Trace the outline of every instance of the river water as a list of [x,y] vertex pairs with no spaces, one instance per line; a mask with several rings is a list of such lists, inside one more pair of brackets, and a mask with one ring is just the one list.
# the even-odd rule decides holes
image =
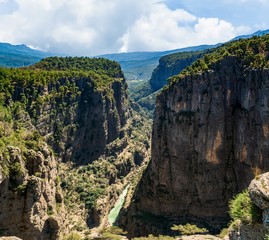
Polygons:
[[124,189],[119,198],[112,209],[111,210],[108,216],[108,221],[111,226],[113,226],[115,223],[117,219],[121,209],[123,205],[128,191],[129,185],[126,185],[128,186]]

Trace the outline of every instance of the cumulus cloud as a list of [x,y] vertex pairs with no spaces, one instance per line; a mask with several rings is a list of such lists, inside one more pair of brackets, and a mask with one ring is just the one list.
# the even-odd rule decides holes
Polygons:
[[215,18],[198,18],[181,9],[171,10],[163,4],[158,4],[150,9],[148,14],[138,19],[135,23],[122,38],[123,44],[121,51],[133,51],[138,47],[143,50],[149,49],[150,50],[161,50],[177,48],[202,44],[212,44],[226,41],[242,33],[249,31],[249,28],[241,26],[239,27],[234,27],[231,23]]
[[[249,29],[242,27],[236,27],[226,21],[216,18],[199,18],[182,9],[169,9],[164,2],[158,2],[154,0],[65,0],[12,0],[17,7],[3,15],[0,11],[0,41],[13,43],[15,44],[24,43],[39,49],[54,52],[65,53],[73,55],[96,55],[110,52],[152,50],[164,50],[202,44],[209,44],[226,41],[239,34],[244,33]],[[4,0],[0,0],[0,4],[8,8],[9,1]]]

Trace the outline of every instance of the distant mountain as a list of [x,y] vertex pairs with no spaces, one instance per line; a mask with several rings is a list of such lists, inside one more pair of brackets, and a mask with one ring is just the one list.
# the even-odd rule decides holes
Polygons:
[[7,43],[0,43],[0,66],[11,67],[19,67],[31,65],[38,62],[39,61],[44,58],[55,55],[56,54],[41,51],[35,50],[23,44],[21,45],[14,45]]
[[235,40],[244,39],[250,38],[254,36],[262,36],[266,34],[269,34],[269,29],[265,30],[260,30],[248,35],[243,35],[233,38],[231,41]]
[[[166,51],[148,52],[134,52],[124,53],[106,54],[97,57],[102,57],[119,62],[120,63],[124,73],[127,80],[139,80],[137,79],[149,80],[154,69],[157,67],[159,59],[163,56],[175,53],[182,52],[196,51],[200,51],[213,48],[218,46],[222,44],[218,44],[214,45],[205,45],[195,46],[178,49]],[[269,29],[267,30],[260,30],[252,34],[239,36],[232,39],[231,41],[240,39],[249,38],[255,36],[261,36],[269,33]]]
[[215,45],[205,45],[195,46],[178,49],[165,51],[149,52],[139,52],[121,53],[109,54],[98,56],[102,57],[119,62],[121,66],[127,80],[133,80],[138,79],[149,80],[153,71],[157,67],[160,57],[174,53],[183,52],[196,51],[200,51],[213,48],[220,44]]

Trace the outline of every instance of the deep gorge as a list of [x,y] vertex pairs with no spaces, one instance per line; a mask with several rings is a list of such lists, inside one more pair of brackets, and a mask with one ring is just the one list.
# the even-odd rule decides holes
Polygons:
[[[45,59],[30,67],[15,69],[0,68],[0,232],[0,236],[15,236],[25,239],[62,239],[69,234],[79,234],[85,239],[115,235],[134,237],[162,234],[172,236],[177,234],[170,229],[174,225],[190,223],[207,229],[208,233],[217,234],[230,222],[229,202],[239,193],[248,187],[251,181],[269,170],[269,61],[269,40],[266,36],[230,42],[209,51],[175,54],[162,58],[150,81],[151,85],[156,87],[158,91],[154,115],[152,123],[146,109],[139,105],[139,99],[130,99],[126,81],[119,63],[101,58],[53,57]],[[115,229],[113,233],[109,232],[108,215],[123,191],[128,185],[128,191],[116,224],[124,230]],[[143,88],[136,96],[145,97]],[[10,216],[16,216],[14,221]]]

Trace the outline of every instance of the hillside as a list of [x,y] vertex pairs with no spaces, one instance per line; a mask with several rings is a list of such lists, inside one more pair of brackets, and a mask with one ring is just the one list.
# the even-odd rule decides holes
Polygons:
[[148,111],[151,116],[155,106],[156,96],[164,86],[168,83],[168,79],[173,76],[178,74],[184,69],[189,66],[195,61],[211,50],[206,50],[202,51],[197,51],[183,52],[175,53],[164,56],[159,59],[159,65],[155,68],[149,81],[140,85],[130,88],[130,95],[134,100],[138,102],[139,105]]
[[231,40],[232,41],[237,40],[250,38],[256,36],[262,36],[268,34],[269,34],[269,29],[265,30],[261,30],[257,31],[252,34],[238,36]]
[[152,149],[152,158],[140,182],[131,205],[127,207],[122,216],[122,224],[131,236],[153,234],[172,234],[170,229],[173,225],[190,223],[206,228],[211,232],[217,233],[229,223],[228,207],[230,200],[238,193],[247,188],[253,178],[257,177],[260,173],[269,171],[268,150],[269,142],[268,127],[269,123],[268,104],[269,93],[268,89],[269,83],[269,34],[264,36],[230,42],[220,47],[195,62],[175,77],[171,78],[170,82],[157,97],[156,108],[153,126]]
[[[31,67],[14,69],[0,68],[0,200],[0,235],[13,235],[26,239],[57,239],[73,231],[79,230],[84,236],[89,235],[89,226],[104,226],[107,221],[107,216],[124,187],[129,184],[131,192],[135,186],[148,158],[150,130],[150,123],[142,116],[131,109],[127,93],[127,86],[119,64],[106,59],[72,58],[62,58],[55,57],[45,59]],[[16,218],[11,218],[11,214]]]
[[196,46],[173,50],[156,52],[134,52],[126,53],[110,54],[102,55],[101,57],[116,61],[120,63],[123,71],[127,80],[149,80],[154,69],[157,67],[159,59],[163,56],[174,53],[181,52],[201,51],[207,49],[213,48],[218,45],[203,45],[199,46]]
[[30,65],[34,64],[39,61],[43,58],[54,55],[56,54],[35,50],[30,48],[25,45],[12,45],[8,43],[0,43],[0,66],[9,67],[21,67]]

